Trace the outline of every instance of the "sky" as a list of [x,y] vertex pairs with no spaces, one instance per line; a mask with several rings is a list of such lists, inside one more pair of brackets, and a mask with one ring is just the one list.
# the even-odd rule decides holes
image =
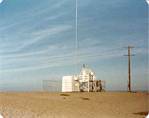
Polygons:
[[132,90],[147,90],[148,76],[149,76],[148,71],[148,29],[148,7],[145,0],[116,0],[112,1],[106,0],[78,0],[77,13],[78,15],[77,20],[78,48],[76,52],[76,0],[4,0],[0,5],[0,91],[43,91],[43,80],[51,80],[51,86],[58,86],[61,90],[61,80],[63,75],[70,75],[79,74],[82,64],[87,64],[96,74],[97,79],[100,79],[106,81],[106,90],[127,90],[128,70],[128,61],[126,56],[127,52],[127,46],[130,45],[136,47],[131,50],[135,55],[132,59]]

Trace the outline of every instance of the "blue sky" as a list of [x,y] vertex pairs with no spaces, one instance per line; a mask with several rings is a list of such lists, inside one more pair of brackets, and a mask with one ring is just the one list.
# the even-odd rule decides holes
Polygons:
[[58,80],[60,81],[63,75],[70,75],[78,73],[83,63],[86,64],[94,70],[98,79],[106,80],[106,86],[107,90],[127,90],[127,57],[122,55],[127,54],[127,46],[132,45],[136,47],[131,51],[136,54],[133,58],[132,69],[132,84],[133,90],[147,90],[147,79],[148,75],[147,71],[147,59],[148,51],[147,47],[148,43],[147,36],[147,6],[145,0],[116,0],[112,1],[106,0],[78,0],[78,60],[77,71],[76,69],[75,46],[75,0],[5,0],[0,5],[0,91],[6,90],[11,91],[17,90],[21,91],[36,90],[42,90],[42,80]]

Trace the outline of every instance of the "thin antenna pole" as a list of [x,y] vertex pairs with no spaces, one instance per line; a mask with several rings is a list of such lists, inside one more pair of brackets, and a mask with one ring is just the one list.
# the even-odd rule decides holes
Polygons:
[[76,55],[75,53],[76,63],[76,74],[78,70],[78,66],[77,68],[78,64],[78,0],[76,0],[76,11],[74,12],[76,12],[75,16],[76,14],[75,19],[76,17],[75,21],[76,19],[75,24],[75,30],[76,28],[75,33],[75,49]]
[[[147,21],[148,19],[147,23],[148,27],[147,28],[148,32],[147,30],[147,43],[148,45],[149,43],[149,1],[147,1],[147,18],[148,16]],[[149,46],[147,45],[147,49],[149,49]],[[149,55],[148,54],[147,59],[149,59]],[[149,84],[148,85],[148,92],[149,90]],[[149,67],[147,70],[149,71]],[[148,61],[147,64],[148,66]],[[149,79],[148,82],[149,83]]]

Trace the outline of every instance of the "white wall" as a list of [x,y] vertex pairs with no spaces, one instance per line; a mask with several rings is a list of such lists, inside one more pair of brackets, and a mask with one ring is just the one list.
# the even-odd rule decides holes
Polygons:
[[73,76],[63,76],[62,81],[62,92],[72,92],[73,90]]

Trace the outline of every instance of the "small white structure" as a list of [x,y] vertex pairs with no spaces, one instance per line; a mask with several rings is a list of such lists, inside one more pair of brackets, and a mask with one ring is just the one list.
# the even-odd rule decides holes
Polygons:
[[87,67],[86,66],[84,63],[79,76],[80,88],[81,91],[89,91],[87,92],[92,91],[93,87],[93,81],[97,80],[96,79],[95,73],[89,68]]
[[63,76],[62,81],[62,92],[66,92],[79,91],[79,82],[76,80],[78,80],[77,76]]
[[96,79],[95,73],[89,68],[84,65],[83,64],[83,68],[81,70],[79,77],[80,82],[84,82],[93,81]]
[[84,92],[98,92],[103,90],[102,81],[100,80],[96,80],[96,77],[94,72],[84,64],[83,65],[83,66],[81,70],[79,75],[75,76],[63,76],[62,81],[62,92],[75,92],[79,91]]

